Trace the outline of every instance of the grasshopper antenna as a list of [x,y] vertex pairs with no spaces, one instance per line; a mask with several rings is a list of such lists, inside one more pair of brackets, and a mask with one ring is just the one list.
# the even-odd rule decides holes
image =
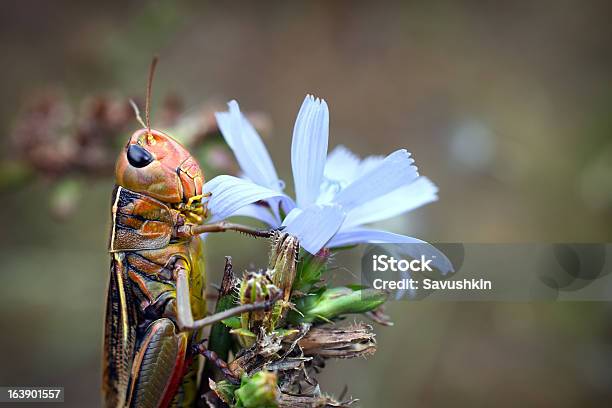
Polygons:
[[156,67],[158,62],[159,57],[156,55],[154,55],[150,67],[147,85],[146,100],[145,110],[146,120],[146,127],[149,134],[151,133],[150,118],[150,109],[152,88],[152,84]]
[[133,99],[129,99],[129,102],[131,106],[134,111],[137,121],[141,124],[143,128],[146,128],[147,127],[140,114],[140,111],[136,103]]

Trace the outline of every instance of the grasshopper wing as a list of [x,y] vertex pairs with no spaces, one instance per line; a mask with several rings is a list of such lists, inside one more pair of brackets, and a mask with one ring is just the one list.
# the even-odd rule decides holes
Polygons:
[[134,353],[136,337],[136,309],[131,289],[128,286],[126,265],[123,253],[113,253],[110,271],[110,279],[107,297],[104,343],[103,372],[103,385],[104,403],[106,407],[123,407],[128,397],[130,374]]

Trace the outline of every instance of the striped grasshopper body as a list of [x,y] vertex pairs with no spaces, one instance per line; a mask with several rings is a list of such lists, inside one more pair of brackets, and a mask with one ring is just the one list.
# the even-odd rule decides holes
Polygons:
[[113,195],[111,240],[109,246],[111,257],[110,278],[107,300],[103,365],[105,404],[109,407],[135,406],[139,407],[176,406],[193,406],[197,390],[197,361],[187,358],[190,344],[200,339],[200,330],[183,330],[178,319],[178,311],[176,282],[179,274],[187,278],[189,310],[197,320],[205,315],[203,267],[200,261],[201,245],[199,235],[187,233],[189,226],[202,219],[203,211],[199,197],[202,193],[203,177],[198,164],[184,148],[170,137],[158,131],[143,129],[134,134],[119,158],[116,169],[117,186]]
[[247,227],[229,223],[203,224],[207,212],[202,203],[204,178],[198,164],[185,148],[169,136],[155,129],[145,128],[134,133],[119,157],[116,168],[116,187],[113,195],[111,234],[109,248],[111,260],[106,312],[103,365],[103,391],[105,407],[136,407],[141,408],[175,406],[182,407],[194,407],[198,389],[198,361],[192,350],[203,350],[202,346],[194,347],[201,336],[201,328],[234,315],[271,306],[270,302],[254,305],[237,306],[218,314],[206,317],[205,288],[203,265],[201,261],[202,244],[199,235],[205,232],[239,231],[258,236],[268,237],[271,233],[255,231]]
[[154,56],[149,73],[146,102],[146,125],[142,120],[134,103],[136,117],[144,127],[135,132],[119,155],[115,171],[116,184],[112,201],[112,224],[109,248],[111,260],[106,310],[103,356],[103,375],[102,388],[105,406],[114,408],[133,407],[142,408],[195,406],[199,387],[199,354],[204,355],[225,373],[228,380],[239,381],[213,351],[208,351],[200,341],[202,327],[245,312],[270,308],[277,299],[230,308],[212,316],[206,316],[204,267],[201,259],[202,243],[199,234],[232,230],[260,237],[271,237],[270,231],[257,231],[245,226],[225,222],[203,224],[208,212],[202,203],[204,178],[198,163],[184,147],[168,135],[150,127],[150,105],[152,81],[157,60]]

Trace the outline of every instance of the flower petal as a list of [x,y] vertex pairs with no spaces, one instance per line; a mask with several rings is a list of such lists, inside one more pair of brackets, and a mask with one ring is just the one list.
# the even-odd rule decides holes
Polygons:
[[328,144],[329,118],[329,113],[326,101],[307,95],[300,109],[294,126],[291,155],[292,167],[297,204],[300,208],[305,208],[314,203],[318,195],[323,176]]
[[366,172],[337,194],[333,201],[343,207],[345,211],[349,211],[358,206],[382,196],[395,190],[400,187],[410,183],[418,177],[417,168],[411,164],[414,162],[407,150],[401,149],[389,155],[381,162],[373,168]]
[[438,188],[428,178],[421,176],[411,183],[359,206],[348,212],[347,216],[343,224],[342,228],[349,228],[390,218],[412,210],[421,206],[437,200],[438,198],[437,194]]
[[253,218],[258,220],[264,223],[273,228],[278,228],[281,224],[280,220],[275,217],[271,210],[267,206],[256,204],[250,204],[239,209],[230,216],[243,216]]
[[218,221],[226,218],[245,206],[261,200],[265,200],[275,197],[286,197],[283,193],[266,188],[253,183],[247,180],[227,175],[220,175],[207,182],[203,187],[203,191],[213,193],[207,200],[208,208],[212,215],[210,222]]
[[234,99],[228,103],[229,112],[217,112],[215,116],[221,132],[234,154],[246,177],[260,185],[276,191],[282,191],[282,183],[279,179],[273,163],[263,142],[255,129],[245,116],[241,112],[238,103]]
[[360,163],[356,171],[355,175],[353,179],[356,179],[360,177],[376,167],[385,159],[385,156],[379,155],[372,155],[364,158]]
[[296,207],[290,211],[283,220],[282,225],[286,227],[286,226],[294,220],[297,216],[303,212],[303,210],[297,207]]
[[424,241],[403,235],[385,231],[360,228],[356,228],[350,230],[340,231],[331,239],[327,245],[329,247],[338,247],[363,243],[382,243],[413,244],[411,245],[403,245],[399,247],[401,251],[412,257],[419,257],[423,255],[433,259],[432,264],[444,274],[454,271],[453,267],[449,259],[440,251],[432,245]]
[[344,219],[344,213],[340,207],[335,205],[313,205],[303,210],[297,209],[293,210],[287,217],[288,220],[286,228],[282,230],[296,236],[300,241],[300,245],[311,254],[316,254],[330,239],[339,229]]
[[333,149],[327,157],[324,170],[325,178],[338,182],[347,184],[353,181],[360,165],[360,158],[344,146],[340,145]]

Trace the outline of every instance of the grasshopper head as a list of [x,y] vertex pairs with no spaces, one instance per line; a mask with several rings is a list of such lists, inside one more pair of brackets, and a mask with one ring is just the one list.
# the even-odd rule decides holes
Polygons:
[[115,174],[117,184],[127,189],[147,195],[167,203],[176,203],[187,202],[190,197],[202,194],[204,179],[202,172],[197,162],[183,146],[171,137],[160,131],[153,129],[140,129],[133,134],[117,161]]

